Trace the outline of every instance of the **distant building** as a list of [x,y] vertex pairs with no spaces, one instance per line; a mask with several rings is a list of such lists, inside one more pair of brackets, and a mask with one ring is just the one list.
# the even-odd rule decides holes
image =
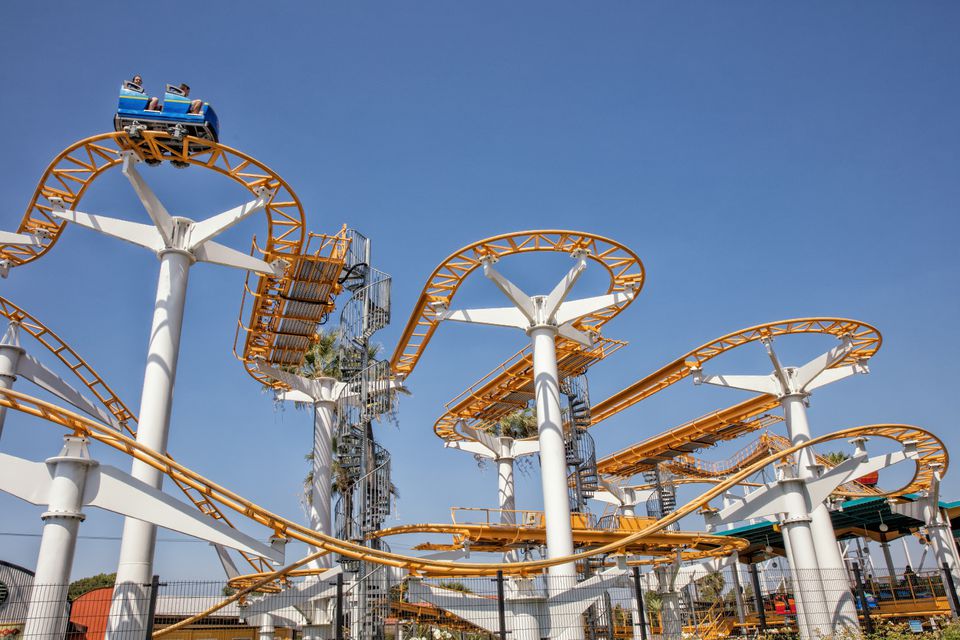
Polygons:
[[[242,622],[243,609],[233,602],[201,621],[165,636],[169,640],[258,640],[258,629]],[[77,628],[85,628],[83,632],[72,634],[68,640],[103,640],[105,636],[113,589],[106,587],[87,592],[73,601],[71,619]],[[157,600],[155,619],[155,629],[160,629],[200,612],[221,601],[224,596],[182,596],[161,594]],[[277,640],[288,640],[293,638],[292,631],[277,626],[274,636]]]

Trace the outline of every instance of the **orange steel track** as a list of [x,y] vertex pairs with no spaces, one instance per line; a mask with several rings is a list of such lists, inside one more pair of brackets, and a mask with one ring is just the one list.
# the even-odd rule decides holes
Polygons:
[[[528,346],[516,353],[478,382],[446,404],[447,412],[434,424],[434,432],[446,441],[473,439],[472,435],[456,430],[461,420],[472,427],[482,430],[500,418],[526,406],[534,396],[532,349]],[[563,338],[558,338],[556,342],[557,352],[557,366],[560,379],[581,374],[598,361],[605,358],[625,346],[624,342],[599,338],[594,346],[588,349]]]
[[832,366],[837,367],[868,359],[874,355],[880,347],[882,339],[879,332],[872,326],[855,320],[826,317],[815,317],[780,321],[755,326],[729,334],[700,346],[593,406],[591,412],[592,424],[597,424],[608,418],[683,379],[712,358],[744,344],[762,339],[786,335],[805,334],[827,334],[837,338],[850,337],[854,348],[845,358]]
[[[453,534],[453,544],[440,544],[426,543],[413,547],[418,550],[442,551],[468,549],[472,552],[504,552],[516,549],[546,544],[546,528],[541,524],[536,526],[499,524],[416,524],[393,527],[376,532],[371,537],[379,538],[409,534]],[[661,531],[647,536],[623,548],[623,552],[634,555],[674,556],[677,550],[682,550],[710,555],[725,555],[747,548],[748,542],[742,539],[696,532]],[[573,527],[574,544],[578,547],[593,547],[613,542],[639,529],[641,524],[651,523],[655,520],[645,518],[630,523],[627,527],[612,529],[598,529],[585,527],[581,524]]]
[[[554,230],[538,230],[504,234],[485,239],[462,248],[442,262],[432,273],[417,302],[405,327],[391,360],[393,372],[405,376],[412,372],[439,323],[438,305],[449,306],[455,294],[465,279],[488,258],[498,259],[510,255],[535,252],[555,252],[570,253],[577,250],[588,250],[587,257],[606,269],[610,277],[609,292],[633,290],[638,292],[644,281],[644,268],[638,256],[626,247],[610,239],[598,235],[582,232]],[[599,331],[600,327],[623,310],[633,300],[626,300],[579,320],[578,326]]]
[[[17,324],[54,355],[81,380],[86,387],[117,420],[127,433],[135,437],[137,417],[125,404],[94,369],[56,333],[47,327],[38,319],[6,298],[0,297],[0,315]],[[174,482],[186,495],[199,511],[234,528],[230,520],[217,505],[189,486],[173,478]],[[270,564],[264,559],[246,552],[237,551],[253,569],[259,572],[269,570]]]
[[[760,437],[726,461],[715,463],[708,462],[691,455],[678,456],[664,465],[673,473],[683,477],[707,479],[725,477],[741,466],[788,448],[791,443],[786,437],[771,433],[762,433]],[[835,493],[850,497],[875,496],[881,494],[878,489],[854,481],[839,487]],[[817,463],[828,469],[836,466],[824,456],[815,453]]]
[[[447,576],[492,575],[501,570],[516,575],[530,575],[550,566],[578,561],[597,555],[618,553],[641,539],[660,532],[673,523],[697,511],[727,490],[745,480],[767,465],[807,447],[838,439],[875,435],[915,444],[918,455],[916,465],[933,473],[933,465],[942,472],[946,472],[949,460],[941,441],[931,433],[915,426],[887,424],[847,428],[792,447],[745,467],[663,518],[645,525],[638,531],[585,552],[563,557],[513,563],[489,563],[455,562],[401,555],[338,539],[281,517],[194,472],[161,453],[150,449],[109,427],[57,406],[11,390],[0,390],[0,405],[40,418],[65,428],[75,435],[90,438],[119,450],[186,484],[206,497],[266,527],[280,536],[298,540],[319,548],[322,552],[335,553],[358,560],[402,568],[416,574],[428,573]],[[923,489],[916,482],[916,475],[907,485],[881,495],[900,495]],[[301,561],[268,575],[276,577],[301,566]]]
[[[319,247],[304,255],[305,232],[303,208],[295,193],[279,175],[261,162],[239,151],[213,141],[187,136],[180,142],[172,141],[165,132],[145,131],[134,139],[125,132],[112,132],[83,139],[64,150],[49,165],[40,180],[18,228],[18,232],[37,236],[38,245],[0,245],[0,255],[14,266],[25,264],[43,256],[59,240],[66,223],[53,216],[53,199],[59,199],[66,208],[75,210],[91,184],[107,170],[122,164],[122,151],[131,151],[144,161],[176,161],[209,169],[232,179],[255,195],[262,186],[274,192],[265,208],[268,235],[264,248],[258,249],[265,261],[285,260],[288,266],[282,276],[259,275],[256,284],[245,287],[252,300],[246,325],[242,326],[244,335],[243,346],[238,354],[253,377],[265,383],[269,382],[255,368],[254,359],[261,358],[278,365],[298,364],[309,344],[309,337],[299,336],[305,323],[318,323],[332,308],[332,301],[339,289],[336,281],[345,256],[347,241],[342,233],[335,237],[317,236]],[[286,339],[292,325],[298,339]]]
[[598,472],[603,475],[626,478],[653,468],[656,464],[712,445],[718,442],[733,439],[771,424],[775,417],[756,418],[780,406],[778,400],[770,395],[759,395],[731,407],[710,413],[607,456],[597,461]]

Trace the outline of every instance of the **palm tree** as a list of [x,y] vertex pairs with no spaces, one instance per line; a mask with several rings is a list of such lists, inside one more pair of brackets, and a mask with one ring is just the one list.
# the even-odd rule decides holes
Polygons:
[[849,455],[843,452],[839,451],[835,451],[822,454],[822,456],[830,465],[835,466],[849,459],[850,457]]
[[486,430],[491,434],[499,436],[507,436],[516,439],[521,439],[536,436],[538,431],[536,409],[529,407],[525,408],[519,409],[502,417],[495,423],[489,426]]
[[[315,379],[327,377],[343,382],[345,377],[343,365],[346,359],[345,354],[349,348],[344,342],[342,328],[338,327],[330,329],[320,328],[315,340],[306,353],[302,365],[288,368],[292,373],[307,379]],[[348,493],[351,483],[351,477],[336,459],[332,464],[332,488],[334,493],[343,496]],[[305,508],[312,502],[313,471],[312,467],[304,479],[301,500]],[[367,360],[373,360],[381,349],[381,344],[369,344],[367,348]],[[312,466],[313,456],[312,451],[304,457]],[[335,452],[337,448],[336,436],[331,446]],[[307,408],[305,403],[296,403],[297,408]],[[392,494],[397,495],[396,487],[391,486]],[[372,433],[367,433],[368,437],[372,439]]]

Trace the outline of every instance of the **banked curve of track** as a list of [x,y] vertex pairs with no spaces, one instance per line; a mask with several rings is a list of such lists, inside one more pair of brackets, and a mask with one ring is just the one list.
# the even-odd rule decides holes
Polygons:
[[779,336],[805,334],[827,334],[839,339],[850,337],[853,349],[843,358],[832,366],[837,367],[869,359],[878,351],[882,343],[882,337],[876,328],[866,323],[851,319],[831,317],[808,317],[773,322],[757,325],[728,334],[700,346],[672,361],[593,406],[591,412],[592,426],[597,424],[687,377],[710,360],[737,347],[766,338],[774,338]]
[[253,246],[267,262],[283,259],[288,265],[283,275],[258,274],[256,285],[248,287],[254,300],[249,316],[249,327],[239,326],[245,333],[242,350],[238,355],[252,377],[263,383],[269,382],[256,368],[254,360],[268,351],[275,338],[276,326],[287,304],[287,295],[296,280],[303,261],[310,258],[302,254],[307,240],[304,211],[300,200],[287,182],[271,168],[249,155],[220,143],[190,136],[176,142],[165,132],[145,131],[135,138],[122,131],[96,135],[76,142],[57,155],[44,172],[17,229],[19,233],[33,235],[37,241],[31,245],[0,244],[0,257],[14,267],[34,261],[47,253],[58,242],[67,223],[53,215],[55,201],[70,209],[76,209],[91,185],[108,170],[122,164],[124,151],[134,152],[141,160],[152,162],[168,161],[208,169],[230,178],[257,197],[262,187],[272,192],[264,209],[267,226],[266,241],[259,244],[254,239]]
[[[132,436],[136,436],[137,417],[119,397],[98,372],[55,332],[44,324],[39,319],[11,301],[0,295],[0,314],[11,322],[15,322],[26,332],[62,362],[85,386],[118,422],[125,431]],[[188,486],[175,481],[178,486],[197,509],[214,520],[218,520],[231,527],[235,527],[225,513],[214,503]],[[270,565],[265,559],[243,551],[237,551],[255,571],[265,571]]]
[[[639,292],[643,285],[645,275],[642,261],[632,250],[611,239],[592,233],[562,230],[534,230],[502,234],[467,245],[449,256],[432,272],[415,305],[391,358],[391,367],[395,373],[407,376],[412,372],[439,324],[437,305],[449,306],[455,294],[465,279],[488,258],[498,259],[512,255],[535,252],[553,252],[570,253],[577,250],[586,250],[589,259],[601,265],[611,277],[608,292],[633,290]],[[579,325],[597,329],[621,312],[633,299],[629,299],[580,319]]]
[[[67,429],[75,435],[87,437],[117,449],[163,472],[170,477],[191,487],[208,498],[266,527],[281,536],[298,540],[330,553],[337,553],[357,560],[401,568],[416,574],[428,573],[449,576],[480,576],[493,575],[500,570],[515,574],[530,575],[550,566],[578,561],[597,555],[616,553],[644,537],[661,531],[671,524],[695,512],[726,491],[768,465],[807,447],[838,439],[875,435],[915,444],[918,452],[917,467],[935,467],[941,474],[946,472],[949,460],[942,442],[929,431],[910,425],[870,425],[843,429],[786,449],[744,468],[668,515],[627,536],[586,552],[558,558],[509,563],[462,563],[415,557],[374,549],[326,535],[284,518],[207,479],[164,455],[141,445],[131,438],[95,421],[33,397],[11,390],[0,390],[0,405],[34,416]],[[900,495],[919,489],[911,483],[881,495]]]
[[143,131],[139,137],[133,138],[124,132],[112,132],[85,138],[68,147],[54,158],[42,176],[18,228],[19,233],[38,235],[38,244],[34,246],[0,245],[0,253],[15,266],[36,260],[50,250],[62,234],[67,223],[53,216],[53,199],[58,197],[66,208],[76,208],[89,187],[107,170],[122,164],[122,151],[133,151],[141,160],[176,161],[213,170],[234,180],[256,196],[260,186],[276,190],[266,207],[269,237],[263,251],[272,256],[295,255],[301,251],[305,235],[303,209],[294,192],[280,176],[268,167],[247,154],[213,141],[187,136],[180,142],[171,142],[168,134],[156,131]]

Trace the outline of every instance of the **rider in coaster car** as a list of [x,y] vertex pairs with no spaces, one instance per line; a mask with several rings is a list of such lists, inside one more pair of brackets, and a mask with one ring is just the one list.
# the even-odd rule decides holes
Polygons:
[[[142,78],[141,74],[135,74],[132,79],[124,82],[124,88],[128,90],[136,92],[145,95]],[[150,97],[144,110],[160,111],[162,108],[157,97]]]
[[[198,115],[201,113],[202,105],[202,100],[197,99],[191,101],[190,107],[187,113]],[[179,86],[179,90],[183,97],[188,97],[190,92],[190,87],[185,83],[181,83]]]

